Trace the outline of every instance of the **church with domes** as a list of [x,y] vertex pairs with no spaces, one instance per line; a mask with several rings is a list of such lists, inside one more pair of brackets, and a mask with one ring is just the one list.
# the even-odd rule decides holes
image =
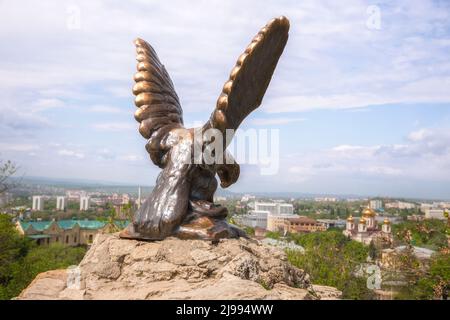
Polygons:
[[383,223],[380,228],[377,223],[376,218],[376,212],[368,207],[363,210],[362,215],[359,219],[355,218],[350,215],[347,219],[345,231],[344,229],[343,234],[352,239],[363,243],[368,245],[372,242],[381,246],[387,246],[391,244],[393,240],[391,228],[391,223],[389,219],[384,219]]

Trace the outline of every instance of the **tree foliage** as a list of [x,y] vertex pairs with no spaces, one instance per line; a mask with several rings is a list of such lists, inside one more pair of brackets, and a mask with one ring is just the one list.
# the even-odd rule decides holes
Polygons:
[[368,254],[368,248],[362,244],[347,238],[341,232],[335,231],[329,231],[301,235],[301,234],[290,235],[290,238],[305,248],[305,254],[292,251],[288,251],[288,259],[294,265],[304,270],[310,274],[313,283],[318,284],[336,287],[343,292],[343,297],[347,299],[369,299],[373,298],[373,293],[368,289],[366,284],[367,280],[364,276],[355,276],[355,271],[366,261]]
[[49,270],[65,268],[71,265],[75,265],[79,263],[83,257],[86,251],[86,247],[68,247],[57,243],[46,246],[38,246],[33,242],[21,236],[16,230],[14,225],[11,221],[9,216],[0,214],[0,299],[10,299],[18,295],[38,274]]
[[421,300],[430,299],[448,299],[448,293],[450,290],[450,254],[447,249],[438,253],[432,257],[427,269],[425,270],[413,266],[408,270],[402,269],[407,276],[408,281],[407,284],[400,288],[398,295],[395,297],[398,299]]
[[16,173],[17,169],[18,169],[16,165],[14,163],[9,160],[6,161],[0,160],[0,194],[5,192],[10,186],[8,182],[9,178]]
[[400,242],[404,242],[404,234],[409,231],[411,239],[411,245],[437,250],[447,246],[446,228],[447,228],[445,221],[431,219],[418,222],[414,221],[407,221],[393,225],[393,232],[395,239]]

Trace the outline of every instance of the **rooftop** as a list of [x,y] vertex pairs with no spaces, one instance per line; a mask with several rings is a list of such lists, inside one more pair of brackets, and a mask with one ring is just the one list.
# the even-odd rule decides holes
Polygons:
[[[31,222],[20,221],[20,225],[24,231],[31,227],[37,231],[41,232],[49,228],[53,222],[57,224],[61,229],[68,230],[73,228],[77,225],[82,229],[88,229],[95,230],[103,228],[108,222],[97,220],[59,220],[57,221],[29,221]],[[123,228],[127,226],[129,222],[127,221],[114,221],[114,223],[118,228]]]

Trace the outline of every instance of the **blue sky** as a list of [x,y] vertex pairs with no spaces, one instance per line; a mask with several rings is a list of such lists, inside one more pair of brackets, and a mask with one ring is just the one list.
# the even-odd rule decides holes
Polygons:
[[137,132],[137,124],[133,118],[132,77],[135,71],[134,38],[141,37],[153,45],[171,76],[181,100],[186,126],[202,124],[208,117],[235,61],[257,31],[270,19],[283,14],[291,20],[290,38],[262,104],[244,123],[247,128],[272,128],[280,130],[280,171],[274,176],[262,176],[257,166],[243,165],[241,178],[231,191],[292,191],[310,193],[358,194],[432,198],[450,198],[450,8],[448,1],[267,1],[262,6],[260,1],[95,1],[16,1],[2,0],[0,7],[0,158],[15,160],[25,175],[110,181],[152,185],[159,170],[151,164],[144,149],[145,141]]

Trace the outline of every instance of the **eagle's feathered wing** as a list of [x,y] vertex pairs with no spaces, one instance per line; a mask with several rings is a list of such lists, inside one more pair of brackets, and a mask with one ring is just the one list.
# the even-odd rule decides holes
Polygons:
[[229,79],[224,86],[222,92],[217,101],[216,107],[211,116],[209,121],[205,124],[204,129],[214,128],[220,130],[225,136],[225,129],[231,129],[236,130],[247,115],[260,106],[264,95],[269,84],[279,59],[288,40],[289,20],[283,16],[271,20],[267,25],[260,30],[246,49],[239,57],[235,65],[230,74]]
[[[245,117],[258,107],[261,103],[276,66],[288,39],[289,23],[288,19],[282,16],[271,20],[267,25],[260,30],[246,49],[239,57],[218,99],[216,106],[209,120],[201,129],[206,130],[211,128],[218,129],[225,135],[226,128],[236,130]],[[182,109],[173,84],[165,68],[160,61],[155,51],[148,43],[141,39],[136,39],[135,43],[137,51],[137,72],[134,78],[136,82],[133,88],[133,92],[136,96],[135,103],[138,108],[135,114],[135,118],[140,124],[139,131],[148,141],[146,148],[153,162],[160,167],[164,167],[165,163],[164,157],[168,150],[163,140],[172,129],[183,128]]]
[[163,142],[166,135],[173,129],[183,127],[182,109],[173,84],[165,68],[161,63],[155,51],[148,43],[143,40],[138,38],[135,42],[137,53],[137,72],[134,77],[136,83],[133,88],[133,92],[136,96],[135,103],[138,108],[135,114],[135,119],[140,122],[139,131],[144,138],[149,139],[146,148],[153,162],[160,167],[164,166],[163,158],[167,151]]

